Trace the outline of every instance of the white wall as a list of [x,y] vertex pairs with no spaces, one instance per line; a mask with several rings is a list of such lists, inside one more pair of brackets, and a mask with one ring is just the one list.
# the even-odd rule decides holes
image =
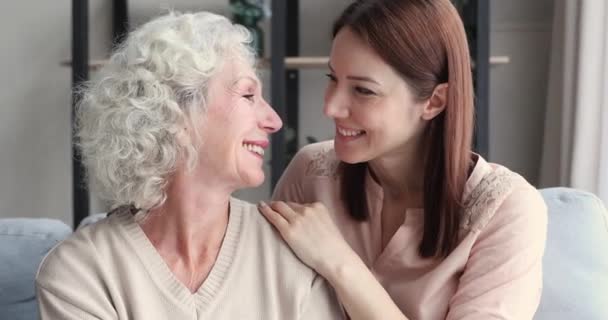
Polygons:
[[42,1],[24,0],[19,1],[1,1],[0,6],[0,28],[3,32],[2,42],[0,100],[0,217],[22,216],[33,217],[56,217],[68,222],[71,209],[71,179],[68,173],[70,169],[70,71],[59,66],[59,61],[70,54],[70,0]]
[[490,55],[508,55],[511,60],[511,64],[492,67],[490,71],[490,82],[489,157],[491,161],[503,164],[521,174],[533,184],[538,182],[539,169],[543,136],[546,101],[553,6],[553,0],[512,0],[508,1],[494,0],[490,3],[491,18]]

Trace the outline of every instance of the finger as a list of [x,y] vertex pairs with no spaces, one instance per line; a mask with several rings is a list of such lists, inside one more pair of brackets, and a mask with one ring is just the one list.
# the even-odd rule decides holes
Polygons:
[[294,202],[288,201],[290,202],[286,202],[286,203],[291,209],[295,211],[299,211],[305,208],[306,206],[306,205]]
[[276,211],[263,201],[260,201],[258,205],[259,210],[269,222],[275,226],[279,231],[283,231],[288,227],[289,223],[280,213]]
[[326,209],[326,208],[322,202],[317,202],[319,201],[315,202],[309,204],[307,205],[318,210]]
[[275,211],[282,215],[287,221],[291,223],[292,222],[298,217],[298,213],[292,209],[289,205],[282,201],[274,201],[270,203],[270,207]]

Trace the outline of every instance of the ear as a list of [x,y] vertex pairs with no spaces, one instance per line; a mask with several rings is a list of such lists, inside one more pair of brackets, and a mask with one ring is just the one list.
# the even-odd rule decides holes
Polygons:
[[423,110],[422,117],[423,119],[428,121],[431,120],[441,113],[445,108],[447,103],[448,87],[448,83],[441,83],[435,87],[432,95],[426,103]]

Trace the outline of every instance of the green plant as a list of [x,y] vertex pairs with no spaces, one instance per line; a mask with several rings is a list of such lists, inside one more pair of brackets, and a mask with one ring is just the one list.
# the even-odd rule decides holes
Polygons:
[[252,35],[253,40],[252,45],[255,49],[259,57],[262,57],[264,52],[264,37],[263,32],[258,25],[259,21],[265,17],[265,13],[262,5],[259,1],[245,0],[230,0],[230,4],[234,22],[242,25],[249,30]]

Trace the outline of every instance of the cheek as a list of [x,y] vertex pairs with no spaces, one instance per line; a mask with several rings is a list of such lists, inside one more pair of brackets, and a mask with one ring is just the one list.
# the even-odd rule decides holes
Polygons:
[[386,122],[383,127],[386,128],[387,139],[400,143],[406,142],[421,134],[424,124],[417,113],[413,106],[408,108],[408,110],[403,110],[386,119]]
[[235,143],[237,139],[237,130],[224,114],[209,114],[209,115],[204,124],[202,138],[203,147],[201,151],[205,153],[210,158],[209,161],[218,164],[234,161],[232,155]]
[[406,139],[414,132],[419,125],[415,111],[410,107],[377,104],[371,108],[365,108],[366,112],[359,112],[356,114],[357,120],[370,134],[370,138],[382,142]]
[[251,123],[251,118],[250,112],[246,109],[250,106],[235,105],[234,107],[228,108],[217,117],[217,122],[214,126],[216,129],[216,133],[220,140],[225,144],[231,140],[237,138],[242,139],[243,132],[245,129],[248,123]]
[[387,123],[390,119],[384,112],[383,108],[377,106],[365,105],[357,105],[351,109],[351,117],[358,126],[370,133],[378,132],[383,130]]

